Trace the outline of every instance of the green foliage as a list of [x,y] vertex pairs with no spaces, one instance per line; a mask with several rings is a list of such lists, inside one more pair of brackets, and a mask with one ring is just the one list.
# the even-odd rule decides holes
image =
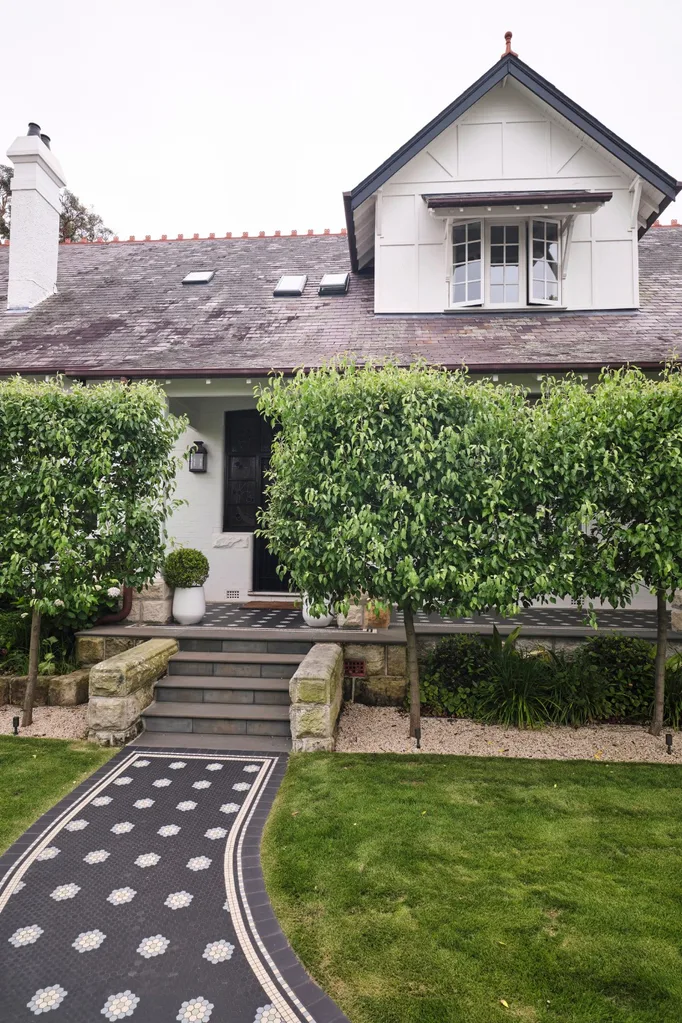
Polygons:
[[[655,645],[644,640],[610,633],[593,637],[579,647],[573,655],[540,649],[528,652],[516,648],[516,631],[503,642],[499,634],[488,640],[475,634],[444,637],[429,652],[423,662],[421,695],[422,703],[427,712],[437,715],[450,715],[520,727],[534,727],[547,723],[577,726],[597,722],[641,723],[649,719],[653,702]],[[679,728],[682,720],[682,659],[676,656],[668,662],[665,719],[672,727]]]
[[17,377],[0,383],[0,446],[5,455],[0,462],[0,594],[28,612],[34,607],[50,620],[63,615],[78,623],[97,613],[104,598],[113,598],[125,584],[139,588],[152,580],[163,560],[166,538],[166,520],[178,502],[172,498],[179,463],[172,451],[185,423],[167,413],[163,392],[154,383],[124,385],[108,382],[87,387],[76,384],[66,387],[61,379],[36,383]]
[[180,548],[169,554],[165,560],[163,570],[164,578],[168,585],[174,588],[185,588],[203,585],[209,573],[209,562],[203,553],[195,549],[187,548]]
[[[107,241],[113,237],[113,232],[106,227],[101,217],[91,208],[86,207],[70,190],[66,189],[61,193],[60,241],[68,240],[74,242],[83,240],[94,241],[100,239]],[[8,239],[10,235],[11,203],[11,182],[13,175],[13,167],[0,164],[0,239]]]

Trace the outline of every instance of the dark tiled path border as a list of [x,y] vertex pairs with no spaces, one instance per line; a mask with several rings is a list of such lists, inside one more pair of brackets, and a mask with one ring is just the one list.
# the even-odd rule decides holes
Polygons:
[[[111,920],[125,905],[110,911],[102,893],[115,883],[111,878],[99,885],[95,905],[111,934],[109,955],[74,952],[66,929],[50,942],[50,934],[63,926],[65,910],[78,905],[78,895],[71,901],[50,902],[49,890],[56,882],[74,882],[83,878],[82,849],[94,845],[114,846],[126,833],[111,839],[108,817],[99,823],[93,800],[105,793],[127,804],[114,813],[147,823],[146,844],[157,825],[175,812],[169,808],[180,793],[200,796],[194,783],[186,793],[191,777],[242,781],[244,765],[260,765],[260,771],[248,775],[253,785],[237,785],[237,789],[248,789],[234,818],[217,820],[214,806],[209,810],[200,799],[193,814],[174,816],[193,821],[192,848],[199,848],[197,834],[215,823],[226,825],[227,835],[222,842],[224,890],[212,888],[220,876],[219,868],[208,882],[211,913],[226,906],[238,949],[230,966],[235,998],[220,995],[227,989],[219,988],[210,1017],[212,1023],[348,1023],[347,1018],[308,976],[282,933],[266,893],[260,862],[260,844],[263,828],[286,769],[286,758],[280,754],[173,748],[167,750],[137,746],[124,749],[30,827],[0,859],[0,1000],[3,1023],[19,1023],[39,1016],[27,1004],[40,986],[60,983],[68,969],[83,971],[83,985],[69,981],[70,991],[50,1013],[49,1020],[74,1022],[93,1018],[85,976],[94,972],[100,985],[105,982],[108,962],[113,972],[110,995],[126,987],[147,994],[131,1012],[132,1023],[168,1023],[181,1017],[168,1009],[167,986],[177,986],[178,1000],[194,993],[197,966],[183,948],[184,934],[202,933],[202,899],[176,913],[154,909],[129,920],[147,934],[171,933],[170,951],[174,951],[181,970],[168,972],[165,957],[141,959],[122,982],[120,961],[111,955],[117,939],[132,932]],[[156,797],[156,818],[146,807],[139,818],[129,804],[137,786],[113,788],[126,776],[141,784],[145,771],[129,771],[137,760],[166,771],[170,763],[184,761],[191,771],[175,772],[173,783],[182,776],[183,787],[143,789]],[[140,879],[141,898],[181,885],[195,886],[210,874],[181,874],[158,885],[156,870],[139,870],[133,876]],[[44,923],[45,937],[19,947],[10,941],[18,927]],[[87,830],[68,830],[66,826],[84,814],[91,818]],[[220,762],[227,770],[219,775],[202,773],[210,762]],[[56,842],[62,850],[53,858],[37,857]],[[213,798],[239,798],[214,785]],[[96,878],[104,863],[85,868],[85,876]],[[183,925],[173,940],[172,925],[181,920]],[[141,850],[130,843],[127,861]],[[39,962],[39,970],[32,975],[26,964]],[[162,798],[173,790],[172,797],[161,812]],[[162,901],[156,896],[153,907],[161,907]],[[154,963],[159,963],[158,976],[154,976]]]

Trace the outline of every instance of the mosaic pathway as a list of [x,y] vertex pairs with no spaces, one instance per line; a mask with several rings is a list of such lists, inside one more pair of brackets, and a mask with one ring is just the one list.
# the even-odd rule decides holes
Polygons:
[[124,750],[36,823],[0,860],[0,1017],[4,1023],[21,1023],[51,1012],[56,1023],[92,1023],[96,1020],[137,1019],[141,1023],[345,1023],[346,1017],[305,973],[280,930],[264,889],[259,857],[261,830],[287,764],[282,756],[177,750],[166,752],[138,747]]

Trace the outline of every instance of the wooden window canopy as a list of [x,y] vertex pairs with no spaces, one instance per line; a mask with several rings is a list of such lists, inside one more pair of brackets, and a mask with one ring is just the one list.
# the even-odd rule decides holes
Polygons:
[[614,194],[610,191],[566,190],[554,190],[550,191],[469,193],[442,193],[421,195],[429,210],[513,207],[544,206],[600,206],[609,201]]

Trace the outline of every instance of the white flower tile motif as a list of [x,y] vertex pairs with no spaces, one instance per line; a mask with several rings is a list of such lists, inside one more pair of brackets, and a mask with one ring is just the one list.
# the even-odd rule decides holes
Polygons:
[[197,871],[207,869],[210,865],[212,861],[211,859],[205,856],[198,856],[190,859],[187,864],[187,868],[193,871]]
[[143,939],[137,949],[138,953],[147,959],[161,955],[166,951],[170,941],[162,935],[158,934],[147,938]]
[[143,768],[149,766],[150,761],[146,759],[141,759],[135,761],[132,766],[135,768]]
[[243,767],[243,771],[249,773],[257,773],[260,769],[259,765],[253,764],[249,764]]
[[228,911],[226,912],[230,913],[230,909],[227,901],[226,899],[223,905],[223,910]]
[[56,888],[51,892],[50,897],[56,901],[62,901],[73,898],[80,890],[80,886],[70,882],[69,884],[61,885]]
[[213,762],[205,766],[206,770],[213,771],[218,771],[223,769],[223,764],[217,762]]
[[149,853],[138,856],[134,862],[138,866],[144,868],[154,866],[159,863],[160,857],[157,853]]
[[169,895],[165,901],[164,905],[173,910],[175,910],[189,906],[193,898],[193,895],[183,890]]
[[91,865],[104,862],[110,855],[108,851],[100,849],[89,852],[83,859],[83,861]]
[[228,814],[237,813],[240,809],[240,805],[236,803],[225,803],[220,808],[221,812]]
[[198,996],[182,1003],[180,1010],[175,1019],[181,1023],[208,1023],[212,1013],[214,1005],[202,996]]
[[206,959],[213,964],[220,963],[231,959],[235,946],[227,941],[223,939],[207,944],[202,957]]
[[154,804],[155,800],[148,798],[138,800],[133,804],[135,808],[141,809],[145,809],[149,808]]
[[253,1023],[284,1023],[284,1019],[272,1004],[268,1004],[258,1009]]
[[120,776],[114,780],[113,784],[119,786],[125,786],[131,783],[133,780],[131,776]]
[[178,834],[180,827],[175,824],[162,826],[157,832],[160,836],[165,837],[170,837]]
[[16,894],[26,887],[26,882],[19,880],[14,886],[11,892],[11,896]]
[[232,786],[233,790],[238,791],[247,791],[251,787],[250,783],[243,782],[239,782]]
[[186,766],[186,762],[180,761],[173,761],[169,766],[170,769],[176,770],[184,768]]
[[212,840],[223,839],[227,834],[227,830],[219,827],[209,829],[204,836]]
[[137,893],[136,890],[129,887],[123,887],[112,891],[107,897],[107,901],[114,905],[121,905],[131,902]]
[[112,797],[108,796],[99,796],[92,800],[92,805],[98,807],[108,805],[112,802]]
[[118,835],[128,833],[133,830],[134,824],[130,822],[121,822],[116,824],[111,828],[111,832]]
[[178,803],[176,809],[183,811],[189,811],[195,809],[197,805],[197,803],[191,800],[186,800]]
[[206,789],[211,786],[211,782],[207,780],[200,780],[193,783],[192,787],[199,790]]
[[26,1005],[35,1016],[57,1008],[65,998],[68,992],[59,984],[55,984],[44,988],[38,989]]
[[171,779],[163,778],[159,778],[161,779],[157,779],[152,783],[154,787],[161,788],[166,787],[171,784]]
[[40,852],[36,857],[36,861],[44,861],[52,859],[56,857],[60,852],[59,848],[55,846],[49,846]]
[[36,924],[24,927],[18,929],[9,937],[8,941],[16,948],[22,947],[31,944],[35,943],[43,932],[43,929]]
[[82,830],[88,826],[88,821],[84,819],[77,819],[71,821],[65,825],[65,830],[72,832]]
[[72,946],[77,952],[82,953],[98,949],[107,936],[99,928],[94,930],[83,932],[79,934],[72,944]]
[[101,1010],[101,1014],[107,1019],[111,1021],[119,1020],[132,1015],[140,1000],[140,999],[128,989],[124,991],[110,996]]

